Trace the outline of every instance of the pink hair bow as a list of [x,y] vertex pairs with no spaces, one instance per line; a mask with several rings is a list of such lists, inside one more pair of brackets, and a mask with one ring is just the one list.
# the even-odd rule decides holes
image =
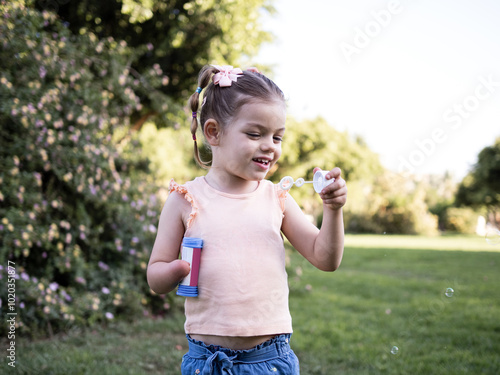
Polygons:
[[233,66],[220,66],[215,65],[213,66],[220,71],[213,76],[213,80],[214,84],[219,84],[220,87],[228,87],[232,85],[232,81],[236,82],[238,77],[241,77],[243,72],[240,68],[233,68]]

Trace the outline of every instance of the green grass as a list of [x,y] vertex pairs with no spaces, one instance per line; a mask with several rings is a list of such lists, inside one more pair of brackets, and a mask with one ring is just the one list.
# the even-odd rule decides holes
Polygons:
[[[292,347],[301,361],[301,374],[500,374],[500,246],[491,246],[478,236],[429,237],[407,236],[347,236],[343,263],[335,273],[324,273],[314,268],[296,253],[292,253],[290,279],[291,290],[290,303],[294,328]],[[47,340],[30,343],[19,337],[17,351],[18,363],[14,372],[3,361],[0,373],[32,374],[180,374],[180,363],[187,346],[183,331],[183,316],[178,314],[168,319],[158,320],[145,319],[133,324],[118,323],[91,331],[76,331]],[[444,294],[448,287],[455,291],[449,298]],[[398,347],[397,355],[390,352],[394,346]]]
[[57,335],[53,340],[42,340],[30,343],[18,338],[17,357],[17,364],[15,369],[8,367],[4,361],[0,369],[1,374],[17,374],[78,375],[82,374],[99,375],[180,374],[180,366],[182,357],[187,350],[187,343],[183,329],[183,315],[179,313],[167,319],[155,320],[147,318],[132,324],[123,322],[112,324],[106,327],[97,327],[91,330],[74,330],[65,335]]
[[[484,248],[479,237],[443,237],[435,238],[400,236],[348,236],[342,265],[334,274],[319,273],[305,261],[293,259],[302,269],[301,282],[309,284],[308,291],[299,289],[299,282],[294,288],[290,302],[295,332],[293,339],[294,348],[301,361],[301,368],[304,374],[500,374],[500,272],[500,253],[491,251],[491,245],[487,245],[490,252],[477,251]],[[447,287],[455,291],[450,298],[445,295]],[[398,347],[397,355],[390,352],[394,346]],[[465,244],[470,244],[471,251],[466,251]],[[454,245],[461,251],[452,251]]]

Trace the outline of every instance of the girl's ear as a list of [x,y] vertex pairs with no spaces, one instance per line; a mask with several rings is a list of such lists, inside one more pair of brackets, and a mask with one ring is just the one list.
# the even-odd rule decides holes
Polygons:
[[220,141],[221,128],[220,127],[217,121],[213,119],[209,119],[204,123],[203,132],[204,130],[204,135],[207,141],[210,145],[211,146],[218,146]]

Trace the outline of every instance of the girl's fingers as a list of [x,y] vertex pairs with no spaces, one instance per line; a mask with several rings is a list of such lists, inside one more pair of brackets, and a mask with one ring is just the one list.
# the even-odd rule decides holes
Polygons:
[[339,190],[345,187],[346,186],[346,182],[342,178],[338,178],[331,184],[325,187],[322,192],[325,194],[328,194]]
[[327,173],[326,178],[329,179],[333,178],[338,179],[340,177],[341,173],[341,169],[337,167],[336,167],[332,169],[332,170]]

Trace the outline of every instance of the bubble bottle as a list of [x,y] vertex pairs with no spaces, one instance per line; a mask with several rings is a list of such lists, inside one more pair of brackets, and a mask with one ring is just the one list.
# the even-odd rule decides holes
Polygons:
[[201,253],[203,245],[203,240],[199,238],[189,237],[184,237],[182,243],[182,260],[187,261],[190,265],[190,272],[180,283],[176,294],[180,296],[191,297],[198,297],[198,281]]

